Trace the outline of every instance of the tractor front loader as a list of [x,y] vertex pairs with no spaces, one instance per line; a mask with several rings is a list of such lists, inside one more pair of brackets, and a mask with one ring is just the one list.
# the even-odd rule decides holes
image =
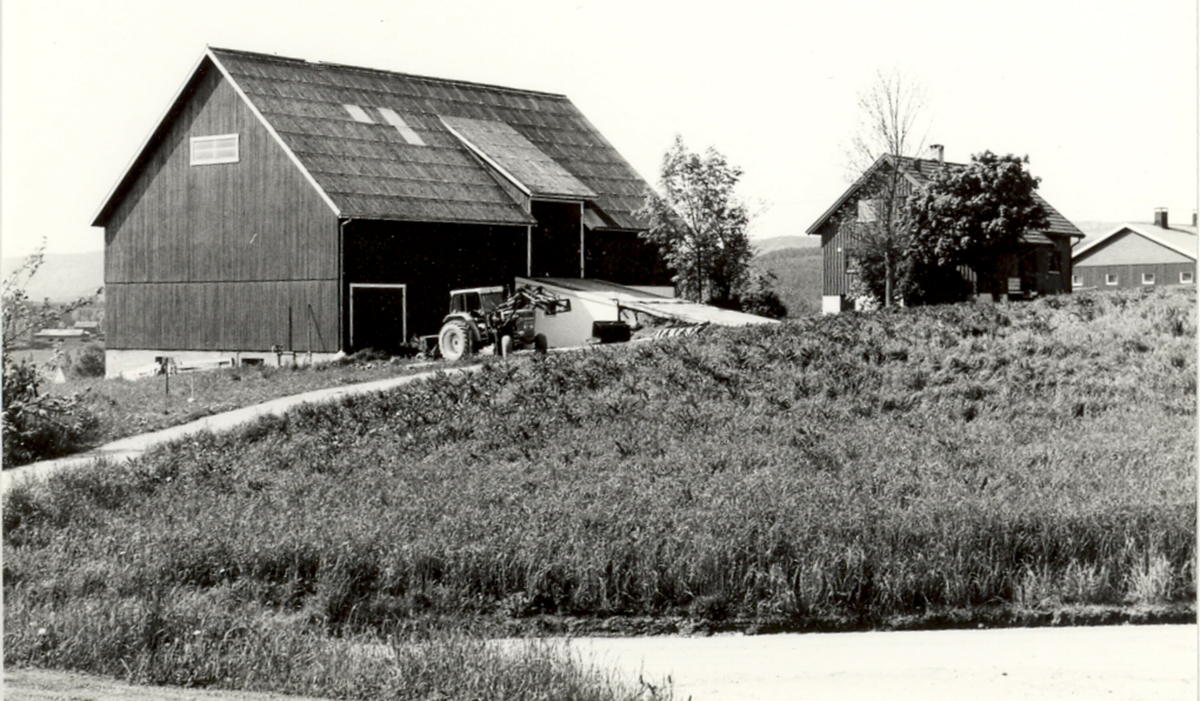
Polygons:
[[510,296],[505,296],[505,288],[497,286],[452,290],[450,294],[450,312],[444,319],[438,338],[438,351],[443,358],[453,361],[472,354],[489,345],[493,345],[497,354],[503,355],[532,345],[543,353],[547,347],[546,337],[535,330],[536,309],[548,315],[570,312],[570,301],[541,289],[523,285]]

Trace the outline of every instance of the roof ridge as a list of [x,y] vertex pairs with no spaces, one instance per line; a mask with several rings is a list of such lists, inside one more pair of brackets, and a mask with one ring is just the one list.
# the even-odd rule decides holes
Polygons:
[[891,154],[883,154],[887,157],[896,158],[906,162],[916,162],[918,165],[923,162],[927,162],[932,165],[934,164],[946,166],[965,166],[969,164],[956,162],[924,158],[917,156],[894,156]]
[[1163,227],[1159,226],[1153,222],[1131,221],[1122,223],[1122,226],[1154,227],[1154,228],[1168,231],[1172,231],[1189,235],[1197,235],[1197,231],[1189,230],[1191,228],[1180,228],[1188,225],[1172,225],[1168,227]]
[[312,60],[234,49],[208,47],[211,52],[239,55],[282,62],[294,63],[316,67],[329,67],[338,69],[391,76],[395,76],[436,83],[458,85],[502,91],[517,94],[525,94],[569,100],[565,94],[510,87],[487,83],[457,79],[442,78],[354,65]]
[[1197,252],[1190,249],[1185,250],[1177,242],[1161,237],[1160,231],[1172,232],[1193,238],[1197,235],[1188,231],[1170,228],[1164,230],[1151,223],[1125,222],[1089,241],[1080,242],[1078,249],[1072,252],[1073,257],[1084,254],[1095,249],[1121,232],[1128,231],[1139,235],[1159,245],[1196,260]]

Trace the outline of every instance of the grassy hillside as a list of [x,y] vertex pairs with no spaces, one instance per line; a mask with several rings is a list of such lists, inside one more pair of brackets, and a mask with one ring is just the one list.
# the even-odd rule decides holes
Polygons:
[[45,486],[15,488],[4,500],[4,664],[36,664],[154,680],[364,695],[339,682],[347,659],[340,639],[411,641],[414,629],[470,620],[527,621],[549,614],[588,618],[673,617],[724,625],[731,619],[799,629],[960,624],[1090,606],[1113,610],[1174,605],[1194,612],[1196,537],[1196,308],[1190,290],[1156,290],[1150,294],[1079,295],[1010,306],[977,305],[837,315],[686,339],[494,364],[476,376],[438,379],[405,391],[299,410],[228,437],[191,439],[132,464],[55,477]]
[[781,299],[787,307],[791,318],[800,318],[820,313],[822,290],[822,255],[820,247],[810,248],[786,248],[774,250],[758,256],[753,260],[753,265],[770,270],[778,279],[776,289]]
[[756,255],[762,255],[774,251],[783,249],[820,247],[820,237],[804,235],[800,236],[779,236],[752,240],[751,244]]

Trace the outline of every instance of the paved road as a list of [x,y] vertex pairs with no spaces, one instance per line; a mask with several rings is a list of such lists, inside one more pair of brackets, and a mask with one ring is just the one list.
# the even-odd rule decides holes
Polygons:
[[227,431],[250,422],[263,415],[280,415],[301,404],[332,402],[347,396],[387,390],[440,374],[459,374],[477,371],[483,365],[470,365],[450,368],[441,368],[415,374],[363,383],[322,389],[276,399],[259,404],[205,417],[189,423],[154,432],[125,438],[104,445],[91,451],[54,460],[43,461],[0,472],[0,492],[7,492],[11,485],[20,480],[43,477],[59,469],[91,465],[97,459],[120,461],[137,458],[153,447],[205,431],[217,433]]
[[650,682],[672,675],[676,699],[697,701],[854,700],[860,699],[919,700],[1111,699],[1125,701],[1195,701],[1197,697],[1197,626],[1133,626],[789,635],[640,638],[583,638],[572,641],[574,648],[601,668],[617,668],[635,681],[640,673]]

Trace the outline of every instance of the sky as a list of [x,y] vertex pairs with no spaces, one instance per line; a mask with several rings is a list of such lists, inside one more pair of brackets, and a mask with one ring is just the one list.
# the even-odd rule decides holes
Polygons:
[[566,94],[645,179],[656,183],[662,155],[678,133],[692,151],[714,147],[745,172],[738,191],[754,212],[752,238],[801,235],[849,185],[847,151],[857,125],[857,98],[882,70],[898,69],[922,82],[928,94],[924,142],[944,144],[946,160],[963,161],[984,150],[1028,156],[1044,197],[1071,221],[1147,221],[1156,207],[1168,206],[1172,222],[1189,221],[1197,203],[1197,21],[1195,0],[978,2],[942,1],[797,3],[744,1],[724,3],[568,0],[564,2],[228,0],[3,0],[0,4],[0,254],[25,255],[45,236],[51,254],[102,250],[103,230],[90,227],[92,218],[206,49],[212,46]]

